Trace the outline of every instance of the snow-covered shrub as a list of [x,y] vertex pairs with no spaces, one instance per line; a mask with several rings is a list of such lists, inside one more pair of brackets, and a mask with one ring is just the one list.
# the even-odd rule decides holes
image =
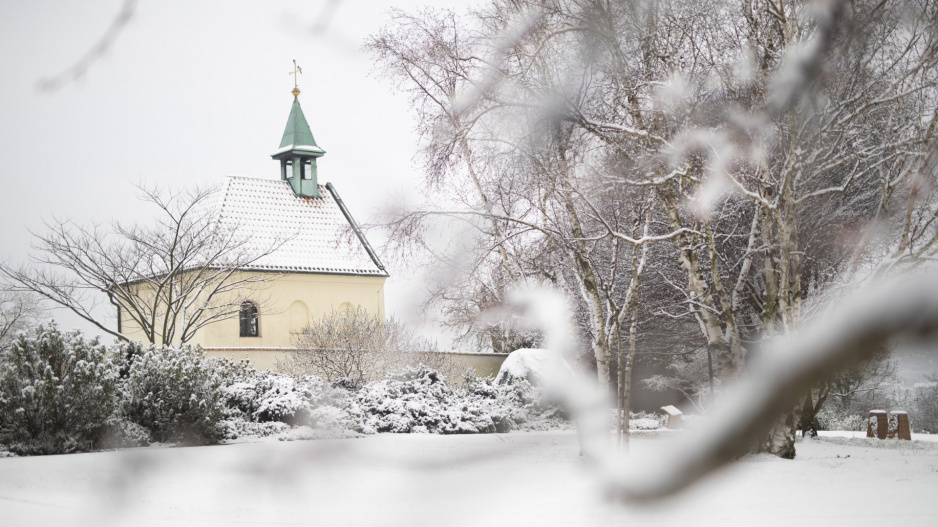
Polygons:
[[520,379],[510,385],[497,386],[492,377],[482,378],[467,375],[465,389],[455,391],[456,396],[472,401],[474,406],[482,408],[491,418],[495,427],[495,432],[502,433],[521,428],[531,420],[532,414],[536,414],[539,410],[532,410],[539,401],[538,390],[525,380]]
[[258,422],[277,421],[293,424],[308,422],[313,396],[311,388],[307,382],[299,382],[291,377],[270,375],[265,377],[269,382],[261,387],[257,401],[258,405],[251,416]]
[[226,415],[224,395],[221,389],[225,381],[219,370],[219,360],[207,358],[200,348],[183,347],[179,349],[150,347],[132,358],[122,383],[121,413],[123,417],[149,430],[153,440],[160,442],[175,442],[187,444],[213,444],[223,438],[225,431],[221,423]]
[[629,423],[630,430],[637,430],[641,431],[654,430],[665,428],[667,424],[668,415],[642,412],[634,413],[630,412]]
[[546,403],[539,389],[521,378],[510,385],[496,385],[492,379],[467,376],[465,388],[454,389],[447,385],[444,377],[434,370],[422,365],[416,368],[409,368],[397,376],[387,380],[366,384],[358,394],[358,401],[365,418],[365,429],[380,432],[407,433],[482,433],[505,432],[519,428],[542,429],[552,428],[565,418],[558,408]]
[[349,392],[345,389],[331,386],[315,376],[304,376],[297,378],[278,376],[267,390],[260,396],[259,405],[253,416],[257,421],[276,420],[295,425],[304,425],[323,430],[361,430],[361,415],[357,403]]
[[817,417],[820,430],[857,431],[866,431],[867,427],[867,416],[841,410],[824,408],[818,413]]
[[261,397],[273,385],[280,375],[269,371],[257,372],[247,360],[236,362],[225,359],[216,359],[216,371],[224,382],[221,388],[224,400],[230,416],[237,416],[250,421],[256,421],[254,415],[262,404]]
[[313,428],[325,431],[334,431],[338,432],[344,430],[359,433],[365,432],[364,427],[364,415],[359,405],[356,394],[340,386],[330,385],[315,377],[303,377],[313,397],[309,416],[308,425]]
[[475,383],[467,383],[467,386],[491,385],[496,391],[495,398],[496,409],[507,414],[509,421],[507,425],[514,430],[548,430],[560,428],[567,428],[571,426],[569,414],[552,392],[544,387],[533,384],[526,379],[518,378],[513,379],[510,384],[498,385],[498,378],[477,379]]
[[9,348],[0,351],[0,441],[16,454],[51,454],[90,450],[97,447],[107,428],[107,423],[114,410],[118,383],[118,370],[96,338],[86,341],[79,331],[62,333],[53,321],[18,336]]
[[496,424],[489,405],[480,397],[462,390],[456,391],[450,388],[439,373],[422,365],[416,368],[409,368],[387,380],[368,383],[357,393],[359,405],[364,414],[366,431],[401,433],[439,433],[443,434],[466,433],[490,433],[496,431]]
[[486,407],[493,416],[499,432],[514,430],[548,430],[570,426],[567,413],[557,402],[548,396],[542,387],[535,386],[523,378],[514,378],[510,384],[498,385],[496,378],[467,378],[466,391],[486,399]]
[[268,371],[258,372],[249,367],[229,368],[226,378],[229,384],[222,388],[227,406],[244,420],[257,423],[280,422],[294,426],[304,425],[325,430],[337,431],[341,430],[362,431],[361,413],[354,397],[346,389],[331,386],[317,377],[306,375],[297,378]]

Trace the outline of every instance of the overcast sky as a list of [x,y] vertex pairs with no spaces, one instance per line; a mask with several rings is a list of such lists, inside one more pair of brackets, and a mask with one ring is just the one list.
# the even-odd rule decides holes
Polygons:
[[[220,184],[226,175],[279,178],[278,164],[269,157],[278,148],[292,101],[292,59],[302,67],[300,100],[318,144],[328,152],[319,162],[320,182],[332,182],[359,221],[364,222],[392,197],[408,194],[420,181],[414,158],[417,142],[405,95],[392,93],[390,84],[372,75],[372,58],[359,49],[364,38],[381,27],[391,6],[411,10],[430,1],[321,0],[301,1],[230,1],[140,0],[128,24],[101,58],[81,78],[50,92],[39,89],[40,83],[72,68],[106,33],[124,4],[121,0],[75,1],[34,0],[0,3],[0,205],[2,259],[15,264],[28,255],[32,231],[43,231],[43,221],[57,216],[84,223],[121,218],[144,220],[152,210],[141,208],[135,183],[175,185]],[[414,296],[400,269],[393,269],[385,299],[389,312],[406,318]],[[75,318],[56,313],[64,326],[78,326]],[[435,2],[460,9],[475,1]],[[325,20],[329,23],[324,33],[316,29]]]

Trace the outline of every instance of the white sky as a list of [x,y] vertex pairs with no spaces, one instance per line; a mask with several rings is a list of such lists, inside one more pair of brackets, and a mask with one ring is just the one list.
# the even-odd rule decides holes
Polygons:
[[[220,183],[226,175],[278,178],[278,164],[269,157],[279,144],[292,101],[292,59],[302,66],[300,101],[318,144],[328,152],[319,162],[320,182],[333,182],[359,222],[366,222],[387,200],[406,194],[420,183],[414,158],[417,142],[405,94],[393,94],[389,83],[372,76],[372,58],[360,49],[362,39],[381,27],[391,6],[411,10],[430,1],[346,0],[339,2],[325,33],[317,36],[315,27],[329,1],[227,1],[140,0],[133,18],[104,56],[92,65],[84,77],[51,93],[38,90],[38,81],[55,76],[73,65],[101,38],[122,6],[121,0],[87,2],[34,0],[0,3],[0,226],[0,258],[15,264],[29,253],[31,231],[43,231],[43,219],[70,218],[82,223],[118,218],[144,220],[150,211],[141,208],[134,185],[141,182],[173,186]],[[405,319],[415,295],[401,268],[394,268],[386,292],[387,311]],[[63,326],[89,328],[74,317],[56,312]],[[435,2],[455,9],[475,1]]]

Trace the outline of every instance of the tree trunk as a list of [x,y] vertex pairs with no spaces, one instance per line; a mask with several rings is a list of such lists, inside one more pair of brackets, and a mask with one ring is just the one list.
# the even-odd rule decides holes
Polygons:
[[795,437],[798,418],[797,413],[793,410],[780,415],[776,422],[766,441],[765,450],[774,455],[786,459],[794,459],[796,453],[795,448]]
[[[674,237],[674,243],[679,252],[680,263],[687,273],[689,297],[698,305],[693,306],[697,313],[710,351],[716,360],[719,376],[732,379],[738,372],[739,364],[734,360],[731,347],[724,337],[720,316],[709,287],[705,279],[695,247],[695,237],[689,234],[682,234]],[[666,190],[658,189],[656,193],[667,215],[671,229],[677,231],[683,227],[675,197]]]
[[623,364],[620,365],[620,380],[621,406],[623,414],[623,418],[622,435],[620,441],[620,449],[626,451],[629,449],[630,433],[631,383],[632,377],[632,371],[636,349],[638,318],[637,300],[633,299],[632,312],[632,319],[629,331],[629,346],[628,351],[624,358]]

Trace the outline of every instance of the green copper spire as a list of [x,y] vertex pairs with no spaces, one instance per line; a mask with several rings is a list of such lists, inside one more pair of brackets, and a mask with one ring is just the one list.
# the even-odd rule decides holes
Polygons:
[[281,178],[289,182],[295,194],[299,196],[317,198],[321,197],[318,186],[317,159],[327,153],[317,145],[298,101],[299,89],[295,86],[293,92],[294,100],[284,133],[278,150],[271,157],[281,162]]
[[295,97],[279,149],[290,148],[307,151],[314,155],[318,153],[318,157],[325,153],[316,143],[307,121],[299,103],[298,98]]

